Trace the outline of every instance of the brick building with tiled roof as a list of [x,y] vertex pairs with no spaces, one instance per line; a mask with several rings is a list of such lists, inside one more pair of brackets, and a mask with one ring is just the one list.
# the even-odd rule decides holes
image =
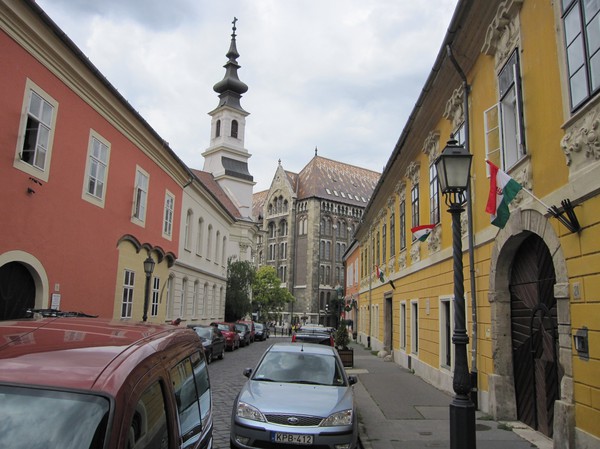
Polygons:
[[269,190],[258,192],[253,195],[253,214],[263,232],[257,241],[256,258],[258,266],[270,265],[275,267],[282,282],[294,296],[295,302],[279,317],[286,322],[305,322],[337,325],[337,289],[344,285],[344,270],[342,256],[352,241],[352,237],[381,173],[318,156],[315,149],[315,157],[298,173],[287,171],[279,164]]

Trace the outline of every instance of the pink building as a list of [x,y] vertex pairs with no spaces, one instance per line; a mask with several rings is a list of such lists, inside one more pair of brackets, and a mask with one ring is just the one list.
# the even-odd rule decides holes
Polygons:
[[146,290],[145,260],[150,256],[155,263],[150,281],[150,315],[158,320],[164,314],[161,294],[177,252],[182,188],[190,178],[190,172],[164,141],[143,119],[32,0],[8,0],[0,10],[0,124],[0,206],[0,320],[20,316],[26,308],[57,308],[108,317],[141,319]]

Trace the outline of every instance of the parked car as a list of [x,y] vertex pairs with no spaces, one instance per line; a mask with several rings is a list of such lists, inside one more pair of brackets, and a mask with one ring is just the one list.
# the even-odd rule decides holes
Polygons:
[[225,352],[225,338],[219,329],[214,326],[190,325],[191,328],[201,337],[207,361],[210,365],[215,358],[223,359]]
[[236,322],[235,325],[237,331],[238,331],[240,338],[240,346],[244,347],[245,346],[249,345],[251,343],[250,334],[250,330],[247,324]]
[[304,325],[298,328],[296,332],[313,333],[325,333],[334,334],[336,330],[336,329],[332,327],[328,327],[320,325],[312,324],[313,325],[309,324],[308,325]]
[[260,323],[255,323],[255,340],[262,341],[266,340],[268,337],[268,329],[264,324]]
[[49,318],[0,321],[0,415],[2,419],[1,448],[43,447],[52,449],[101,448],[126,449],[144,447],[211,448],[213,424],[209,374],[198,336],[190,330],[173,326],[147,323],[132,324],[95,318],[72,318],[56,317]]
[[236,322],[245,324],[248,326],[250,333],[250,341],[251,343],[255,341],[255,322],[251,320],[239,320]]
[[298,342],[307,343],[311,343],[324,345],[331,346],[335,346],[334,334],[325,331],[321,331],[309,330],[305,331],[302,329],[294,333],[293,333],[291,341],[294,343]]
[[240,347],[240,337],[237,331],[234,323],[222,322],[214,322],[210,324],[216,327],[220,330],[223,335],[225,339],[226,349],[232,351]]
[[352,385],[357,382],[356,376],[347,376],[335,348],[312,344],[299,345],[286,342],[272,344],[265,352],[255,369],[246,368],[243,374],[249,378],[234,401],[230,430],[230,447],[242,449],[254,447],[315,447],[332,449],[342,447],[353,449],[357,448],[358,432],[358,422]]

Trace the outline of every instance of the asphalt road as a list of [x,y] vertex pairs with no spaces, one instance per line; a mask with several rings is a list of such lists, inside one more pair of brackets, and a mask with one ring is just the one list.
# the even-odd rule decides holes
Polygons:
[[253,369],[264,352],[274,341],[289,341],[290,337],[271,337],[264,341],[257,341],[245,347],[240,348],[232,352],[226,352],[223,360],[214,360],[208,367],[212,391],[213,407],[213,449],[230,449],[229,438],[231,414],[234,400],[247,378],[243,374],[243,369],[249,367]]

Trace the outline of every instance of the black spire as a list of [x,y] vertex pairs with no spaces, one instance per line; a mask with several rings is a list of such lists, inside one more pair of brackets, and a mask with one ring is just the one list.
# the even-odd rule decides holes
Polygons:
[[219,94],[220,101],[219,106],[227,105],[243,111],[240,102],[241,95],[248,90],[248,86],[239,79],[237,71],[240,67],[236,60],[240,56],[236,47],[236,23],[238,19],[234,17],[231,38],[231,42],[229,50],[227,54],[228,61],[224,66],[226,73],[223,79],[214,85],[213,90]]

